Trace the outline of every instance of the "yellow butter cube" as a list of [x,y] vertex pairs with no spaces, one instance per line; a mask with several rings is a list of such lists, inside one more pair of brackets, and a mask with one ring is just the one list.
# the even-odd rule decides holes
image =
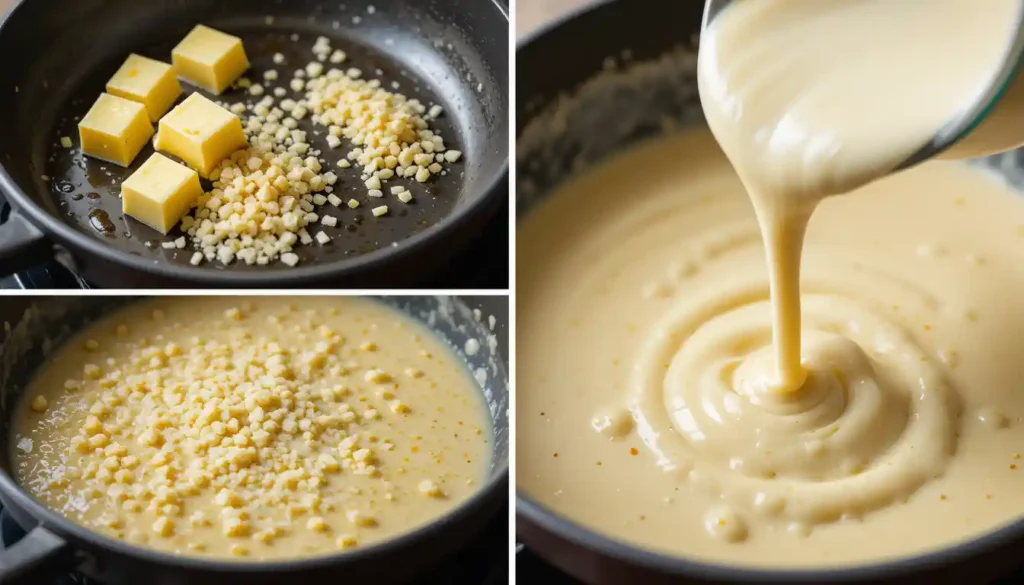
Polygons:
[[220,94],[248,69],[249,63],[243,47],[241,39],[202,25],[198,25],[173,49],[172,56],[173,67],[179,77],[211,92]]
[[194,93],[160,120],[155,146],[157,150],[169,153],[180,158],[206,178],[217,165],[235,151],[247,145],[240,118],[198,93]]
[[104,93],[97,100],[78,125],[81,145],[84,154],[125,167],[129,166],[153,134],[154,129],[145,108],[142,104],[119,97]]
[[154,153],[138,170],[122,183],[123,212],[133,217],[166,235],[191,207],[202,193],[202,188],[196,172],[158,153]]
[[107,93],[141,103],[146,107],[151,121],[156,122],[171,108],[181,93],[181,88],[172,67],[165,63],[135,54],[131,54],[106,85]]

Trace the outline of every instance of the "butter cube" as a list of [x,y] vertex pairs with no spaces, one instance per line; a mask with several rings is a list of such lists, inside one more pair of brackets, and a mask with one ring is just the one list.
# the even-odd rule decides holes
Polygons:
[[135,54],[131,54],[106,85],[107,93],[141,103],[146,106],[151,121],[156,122],[171,108],[181,93],[181,88],[172,67],[165,63]]
[[206,178],[217,165],[235,151],[247,145],[240,118],[198,93],[194,93],[160,120],[155,146],[157,150],[169,153],[180,158]]
[[196,172],[158,153],[154,153],[141,167],[122,183],[123,212],[133,217],[166,235],[190,208],[202,193],[202,188]]
[[145,108],[142,104],[119,97],[104,93],[96,101],[78,125],[81,145],[84,154],[125,167],[129,166],[153,134],[154,129]]
[[237,79],[250,66],[243,47],[241,39],[202,25],[198,25],[172,50],[172,62],[177,75],[181,78],[216,94],[220,94]]

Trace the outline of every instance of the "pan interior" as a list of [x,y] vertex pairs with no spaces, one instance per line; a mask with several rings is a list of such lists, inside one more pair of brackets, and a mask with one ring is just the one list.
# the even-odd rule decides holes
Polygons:
[[[491,501],[507,480],[508,458],[508,414],[510,396],[507,384],[508,335],[507,331],[508,301],[506,297],[403,296],[399,297],[376,297],[375,300],[398,310],[423,324],[454,351],[479,382],[491,423],[489,479],[472,498],[432,522],[442,526],[451,522],[453,513],[467,519],[472,509],[481,510],[471,502]],[[143,298],[118,296],[52,297],[11,297],[10,303],[0,303],[0,385],[0,473],[9,485],[15,485],[11,472],[14,446],[10,440],[14,420],[26,386],[35,375],[47,354],[89,324]],[[16,520],[26,526],[34,522],[19,505],[11,504]],[[408,546],[397,542],[412,533],[405,531],[381,543],[382,548],[393,542],[398,546]],[[283,566],[280,562],[268,562],[265,570],[276,571],[288,570],[287,560]],[[464,351],[469,338],[479,341],[479,351]],[[383,549],[365,549],[366,556],[382,553]],[[202,297],[196,297],[185,302],[202,302]]]
[[[517,51],[517,213],[521,218],[564,183],[628,149],[679,130],[705,126],[696,88],[695,63],[701,11],[687,4],[613,2],[561,23],[558,27],[536,37]],[[551,530],[559,537],[654,571],[675,574],[678,579],[689,577],[734,582],[824,582],[821,573],[765,574],[715,566],[699,565],[641,550],[597,534],[558,516],[520,492],[521,503],[533,539],[527,545],[540,543],[540,534]],[[1024,148],[971,162],[994,173],[1024,193]],[[946,549],[931,556],[860,570],[845,575],[829,574],[831,581],[869,580],[909,568],[915,563],[929,563],[951,551]],[[959,554],[971,554],[1021,533],[1019,523],[989,535],[973,549],[953,549]],[[546,559],[577,576],[594,576],[568,555],[545,554]],[[639,20],[652,5],[665,12],[657,22]],[[613,22],[624,32],[621,36],[593,34]],[[579,38],[589,39],[582,49],[572,41]],[[558,61],[546,57],[558,52]]]
[[[401,296],[397,297],[377,297],[380,301],[421,322],[455,352],[479,384],[491,423],[491,444],[490,475],[503,474],[508,462],[508,413],[510,406],[507,369],[508,334],[507,330],[508,302],[506,297]],[[144,297],[91,296],[87,297],[12,297],[0,307],[0,320],[3,324],[3,332],[0,336],[0,446],[0,469],[10,470],[12,421],[25,389],[48,354],[90,323]],[[464,351],[471,338],[479,349],[471,352]]]
[[[339,169],[333,164],[353,147],[346,142],[335,151],[326,146],[326,132],[307,119],[299,122],[313,147],[322,150],[327,167],[340,177],[334,192],[344,200],[354,198],[362,202],[358,209],[326,205],[316,211],[338,217],[338,227],[322,227],[333,240],[325,246],[309,245],[297,248],[301,264],[338,261],[399,244],[409,236],[427,229],[484,194],[505,163],[507,148],[507,39],[490,38],[485,32],[508,29],[499,6],[483,1],[478,11],[459,10],[455,0],[381,0],[329,3],[310,0],[272,0],[205,2],[198,0],[161,0],[140,3],[129,0],[88,0],[76,2],[27,2],[13,13],[0,35],[0,62],[6,78],[0,83],[0,105],[7,131],[0,140],[0,162],[22,190],[51,215],[108,246],[158,262],[187,265],[194,249],[166,250],[158,244],[183,235],[177,227],[166,237],[121,212],[120,183],[153,152],[147,145],[128,170],[81,155],[77,145],[77,121],[83,116],[121,62],[131,51],[169,62],[171,48],[198,22],[241,36],[253,67],[246,75],[259,82],[263,71],[277,68],[289,98],[299,97],[287,86],[292,71],[315,59],[310,49],[318,36],[326,36],[349,56],[342,68],[355,67],[389,87],[398,82],[398,91],[427,104],[441,104],[446,113],[433,124],[449,146],[464,152],[464,159],[425,185],[410,179],[390,182],[409,187],[416,199],[408,206],[387,192],[384,200],[368,200],[357,169]],[[250,267],[238,262],[226,267],[214,262],[202,264],[209,270],[247,271],[288,270],[282,263]],[[89,213],[103,209],[116,227],[106,235],[92,226]],[[219,98],[229,102],[260,100],[242,90],[229,90]],[[375,219],[369,209],[386,202],[391,213]],[[271,59],[276,51],[286,55],[286,64],[276,66]],[[61,136],[71,137],[76,146],[67,150],[59,144]],[[184,95],[196,89],[183,83]]]

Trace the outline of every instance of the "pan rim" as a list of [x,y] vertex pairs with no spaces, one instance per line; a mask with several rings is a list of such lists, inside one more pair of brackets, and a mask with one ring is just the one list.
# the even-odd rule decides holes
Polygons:
[[[507,458],[490,469],[483,485],[463,501],[443,514],[392,537],[351,551],[287,559],[260,561],[240,561],[170,553],[121,541],[78,524],[40,502],[17,482],[7,468],[0,468],[0,496],[6,505],[14,505],[26,511],[40,526],[62,538],[72,550],[81,550],[82,543],[142,561],[179,569],[241,574],[266,573],[283,574],[343,566],[382,558],[417,545],[427,539],[440,536],[450,527],[458,525],[493,506],[492,514],[496,517],[500,510],[500,503],[508,503],[510,462]],[[400,297],[404,295],[357,295],[381,303],[381,297]],[[149,298],[153,295],[141,293],[128,295],[108,295],[136,298]],[[403,312],[408,317],[429,328],[427,324],[413,315]],[[489,454],[494,457],[497,443],[493,440]],[[458,300],[470,295],[448,295]],[[495,417],[489,417],[493,426]]]
[[1013,540],[1020,540],[1024,535],[1024,514],[973,537],[936,548],[905,556],[883,558],[875,562],[829,568],[781,568],[735,567],[720,563],[703,561],[644,548],[606,536],[562,515],[539,503],[516,487],[516,516],[563,540],[623,563],[670,576],[694,578],[739,583],[813,583],[870,582],[904,576],[928,569],[939,569],[992,550]]
[[163,260],[151,260],[116,249],[61,221],[32,200],[13,180],[4,165],[0,162],[0,188],[8,198],[14,212],[22,215],[56,244],[69,245],[72,256],[84,253],[94,255],[106,261],[159,277],[210,286],[237,285],[245,286],[270,285],[283,281],[292,284],[325,279],[340,279],[392,260],[399,260],[435,244],[484,211],[493,203],[496,207],[509,175],[509,161],[507,155],[499,173],[491,181],[481,195],[462,208],[456,210],[425,230],[400,240],[397,246],[387,246],[354,257],[314,262],[292,268],[255,269],[245,272],[230,272],[223,268],[171,264]]
[[0,469],[0,493],[26,511],[33,518],[39,521],[38,525],[64,539],[72,549],[79,550],[81,542],[142,561],[180,569],[242,574],[257,573],[283,574],[341,566],[380,558],[405,549],[434,536],[448,527],[459,523],[485,508],[500,494],[508,494],[509,467],[507,461],[492,472],[486,483],[470,497],[448,512],[428,522],[394,537],[351,551],[284,560],[255,561],[236,561],[185,555],[177,555],[127,543],[81,526],[43,505],[22,488],[5,469]]
[[[126,267],[154,277],[176,280],[182,283],[218,287],[228,285],[247,287],[274,286],[345,278],[373,268],[404,259],[417,252],[422,252],[442,242],[459,228],[487,211],[490,206],[499,207],[502,192],[509,198],[510,154],[506,145],[503,160],[475,197],[470,199],[464,207],[458,207],[425,230],[397,240],[397,246],[388,245],[358,256],[311,262],[288,268],[275,266],[259,267],[244,271],[233,271],[219,264],[195,266],[188,264],[173,264],[162,258],[150,259],[115,248],[69,225],[45,209],[14,181],[7,169],[7,164],[0,163],[0,189],[8,199],[13,211],[25,217],[53,243],[68,247],[72,255],[92,255],[112,264]],[[19,11],[26,10],[27,2],[19,2],[0,21],[0,35]],[[508,10],[501,0],[491,0],[490,5],[509,23]],[[506,111],[511,112],[511,103],[507,103]]]

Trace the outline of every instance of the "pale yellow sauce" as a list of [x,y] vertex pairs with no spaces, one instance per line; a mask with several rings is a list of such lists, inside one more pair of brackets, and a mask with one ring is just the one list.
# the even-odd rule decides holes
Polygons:
[[766,247],[772,291],[774,364],[766,370],[752,367],[747,382],[769,392],[795,392],[803,386],[808,371],[801,363],[800,255],[805,230],[817,204],[826,196],[846,193],[891,172],[979,98],[993,80],[1007,50],[1021,5],[1017,0],[991,0],[982,11],[973,0],[737,0],[715,18],[701,36],[697,74],[702,104],[709,126],[743,182],[754,205]]
[[768,271],[759,226],[743,186],[709,133],[698,131],[627,152],[563,187],[521,222],[517,234],[517,486],[558,513],[604,535],[649,549],[736,566],[834,566],[905,555],[961,541],[1014,519],[1024,510],[1024,394],[1017,392],[1024,377],[1024,271],[1024,203],[999,181],[956,163],[933,163],[871,184],[853,195],[822,200],[810,222],[802,257],[801,366],[809,378],[798,392],[773,392],[758,382],[775,370]]
[[382,541],[438,518],[475,492],[487,475],[491,433],[482,394],[455,353],[419,323],[376,301],[342,297],[169,298],[139,302],[91,325],[56,350],[41,367],[19,408],[15,429],[15,470],[18,481],[43,503],[83,526],[132,543],[174,553],[250,559],[280,559],[325,554]]

